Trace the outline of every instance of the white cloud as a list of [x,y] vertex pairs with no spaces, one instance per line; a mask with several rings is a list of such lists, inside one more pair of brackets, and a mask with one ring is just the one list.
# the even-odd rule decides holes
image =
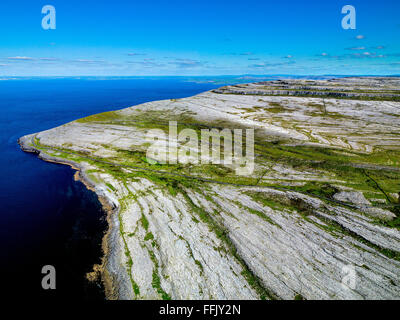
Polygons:
[[42,57],[44,58],[39,58],[39,60],[48,61],[56,61],[60,59],[55,58],[50,58]]
[[84,63],[102,63],[106,61],[102,60],[98,60],[82,59],[75,59],[77,60],[72,60],[73,62]]
[[286,66],[296,64],[296,62],[292,60],[284,62],[280,62],[272,63],[266,62],[255,64],[248,65],[249,68],[266,68],[282,66]]
[[168,63],[171,64],[178,66],[176,67],[185,68],[190,68],[202,66],[204,65],[204,63],[200,61],[191,59],[184,59],[178,58],[173,61]]
[[359,46],[361,47],[355,47],[347,48],[347,50],[364,50],[367,48],[363,46]]
[[25,56],[15,56],[13,57],[9,57],[6,59],[13,60],[34,60],[34,58]]
[[131,56],[142,56],[147,54],[141,53],[129,53],[126,55]]

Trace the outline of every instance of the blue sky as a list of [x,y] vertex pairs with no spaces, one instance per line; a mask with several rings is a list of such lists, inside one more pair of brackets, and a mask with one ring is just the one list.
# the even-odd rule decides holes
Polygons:
[[[276,74],[309,75],[338,74],[376,74],[381,75],[400,74],[400,0],[349,0],[345,1],[323,0],[288,1],[250,0],[202,0],[104,1],[48,0],[44,1],[28,0],[2,0],[0,4],[0,76],[38,76],[115,75],[124,76],[159,75],[203,75]],[[341,10],[348,3],[356,8],[356,30],[344,30],[341,26],[342,15]],[[53,5],[56,10],[56,30],[44,30],[41,25],[42,15],[41,10],[44,5]]]

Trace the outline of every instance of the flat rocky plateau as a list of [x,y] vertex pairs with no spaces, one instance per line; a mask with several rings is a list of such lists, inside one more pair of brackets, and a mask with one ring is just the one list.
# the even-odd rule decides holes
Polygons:
[[[19,142],[25,151],[36,152],[45,160],[68,164],[78,169],[81,179],[96,192],[109,210],[109,230],[104,239],[104,256],[102,266],[96,266],[105,284],[107,299],[400,299],[400,79],[363,77],[326,80],[282,80],[224,87],[187,98],[157,101],[86,117],[52,129],[22,137]],[[149,138],[153,132],[161,145],[168,136],[169,121],[177,121],[178,133],[187,128],[200,134],[201,130],[215,128],[216,138],[221,129],[254,129],[254,170],[248,174],[237,174],[237,164],[182,163],[168,164],[148,158]],[[167,142],[175,148],[165,150],[167,158],[175,149],[198,152],[177,136]]]

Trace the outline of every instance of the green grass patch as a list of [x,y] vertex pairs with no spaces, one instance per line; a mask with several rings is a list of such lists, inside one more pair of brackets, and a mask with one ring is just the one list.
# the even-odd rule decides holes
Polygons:
[[155,239],[154,238],[154,235],[150,232],[149,232],[145,235],[144,240],[144,241],[151,240]]
[[149,250],[148,251],[148,252],[152,261],[154,265],[152,276],[152,286],[157,292],[161,297],[164,300],[171,300],[171,298],[168,293],[167,294],[161,286],[161,282],[160,279],[158,272],[158,268],[159,266],[158,261],[153,251]]
[[87,117],[76,120],[76,122],[81,123],[93,122],[102,121],[108,121],[112,120],[119,119],[121,118],[121,114],[120,116],[117,111],[107,111],[109,112],[98,113],[100,114],[91,115]]
[[149,223],[147,219],[143,213],[142,214],[142,215],[140,219],[142,225],[145,230],[147,231],[149,226]]

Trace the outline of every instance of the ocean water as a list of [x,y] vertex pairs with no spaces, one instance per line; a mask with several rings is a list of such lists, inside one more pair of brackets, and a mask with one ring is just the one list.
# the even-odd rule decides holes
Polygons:
[[[104,299],[104,293],[100,284],[91,284],[85,279],[85,275],[95,263],[100,263],[101,253],[101,240],[107,227],[105,215],[95,194],[73,179],[74,170],[67,166],[44,162],[35,155],[21,151],[17,142],[18,138],[24,135],[48,129],[91,114],[118,109],[154,100],[187,97],[220,86],[212,83],[199,83],[176,77],[170,78],[95,78],[21,79],[0,81],[0,225],[0,269],[2,277],[2,289],[9,297],[17,299],[67,299]],[[43,290],[41,286],[42,275],[41,270],[44,265],[53,265],[56,269],[56,290]]]

